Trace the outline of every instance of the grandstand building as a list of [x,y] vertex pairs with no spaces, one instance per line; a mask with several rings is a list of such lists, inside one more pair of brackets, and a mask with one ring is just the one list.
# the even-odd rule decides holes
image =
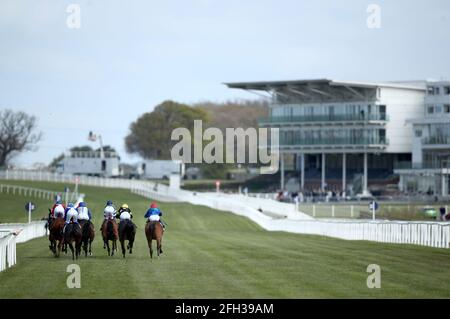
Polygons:
[[445,196],[449,195],[450,155],[450,81],[438,81],[434,82],[428,82],[425,100],[420,116],[416,118],[411,116],[407,121],[413,134],[412,143],[412,163],[406,167],[400,167],[394,171],[400,175],[399,188],[404,191],[411,192],[425,193]]
[[298,177],[298,182],[300,190],[310,190],[315,189],[341,191],[345,193],[369,194],[369,181],[380,180],[391,180],[395,184],[394,168],[411,163],[413,144],[413,132],[405,123],[407,119],[418,118],[423,114],[424,100],[426,93],[426,82],[380,82],[374,83],[319,79],[311,80],[263,82],[225,83],[230,88],[243,89],[268,96],[271,100],[269,117],[260,119],[259,127],[280,128],[280,171],[281,188],[285,189],[285,167],[292,167],[290,174]]

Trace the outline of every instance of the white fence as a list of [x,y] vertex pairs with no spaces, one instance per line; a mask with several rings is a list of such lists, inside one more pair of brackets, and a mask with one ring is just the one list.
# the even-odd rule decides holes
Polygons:
[[11,267],[16,264],[16,243],[22,243],[35,238],[44,236],[48,233],[45,228],[45,221],[40,221],[38,222],[34,222],[27,224],[0,224],[0,271],[2,271],[9,267]]
[[0,184],[0,193],[3,193],[15,195],[20,195],[51,200],[58,194],[58,192],[47,190],[35,188],[16,185],[14,185]]

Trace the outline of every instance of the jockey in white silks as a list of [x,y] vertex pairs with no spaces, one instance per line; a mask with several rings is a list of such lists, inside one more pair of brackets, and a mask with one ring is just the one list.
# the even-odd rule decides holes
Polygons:
[[104,219],[106,220],[110,219],[114,219],[115,217],[115,208],[111,205],[109,205],[104,208]]
[[92,216],[90,211],[86,205],[86,203],[84,202],[80,202],[78,208],[77,207],[78,215],[78,220],[91,220]]
[[63,205],[61,204],[59,204],[55,206],[53,210],[53,218],[59,218],[57,217],[65,218],[65,209]]
[[66,224],[69,224],[71,221],[75,223],[78,223],[78,213],[76,209],[72,207],[71,209],[70,207],[66,214]]

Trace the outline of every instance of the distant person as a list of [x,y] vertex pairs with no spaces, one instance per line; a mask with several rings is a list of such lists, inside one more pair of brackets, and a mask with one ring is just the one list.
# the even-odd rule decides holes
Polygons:
[[446,208],[442,206],[442,208],[441,206],[439,210],[440,212],[440,216],[439,220],[441,221],[445,221],[447,219],[445,218],[447,211],[446,213]]

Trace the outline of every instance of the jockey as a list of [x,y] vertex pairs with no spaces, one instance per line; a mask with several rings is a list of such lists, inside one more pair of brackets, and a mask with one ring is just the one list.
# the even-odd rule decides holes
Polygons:
[[54,218],[59,218],[57,217],[65,218],[65,209],[63,205],[61,204],[56,204],[52,210],[51,213],[51,217]]
[[[127,219],[131,219],[133,218],[131,210],[130,210],[128,205],[124,203],[120,208],[119,207],[118,213],[116,216],[116,218],[120,218],[120,220]],[[121,216],[123,215],[124,217]]]
[[66,215],[68,211],[72,208],[74,208],[74,204],[72,203],[68,203],[66,209],[65,207],[65,211]]
[[159,221],[163,228],[164,229],[165,229],[165,225],[163,221],[161,219],[162,213],[158,206],[156,202],[152,202],[150,207],[147,211],[144,217],[148,219],[148,221]]
[[84,202],[80,202],[77,208],[78,214],[78,220],[91,220],[92,218],[91,212],[86,205],[86,203]]
[[[61,200],[57,200],[50,210],[50,211],[49,217],[51,218],[55,218],[54,213],[55,209],[57,206],[61,206],[62,207],[62,211],[65,212],[65,208],[64,205],[63,205]],[[61,211],[61,208],[58,208],[58,211]]]
[[75,223],[78,223],[78,214],[77,210],[73,207],[71,207],[67,210],[66,215],[66,224],[69,224],[71,221]]
[[114,219],[115,215],[116,215],[116,211],[113,205],[113,202],[109,200],[108,200],[106,205],[104,209],[104,216],[105,220],[110,219]]

